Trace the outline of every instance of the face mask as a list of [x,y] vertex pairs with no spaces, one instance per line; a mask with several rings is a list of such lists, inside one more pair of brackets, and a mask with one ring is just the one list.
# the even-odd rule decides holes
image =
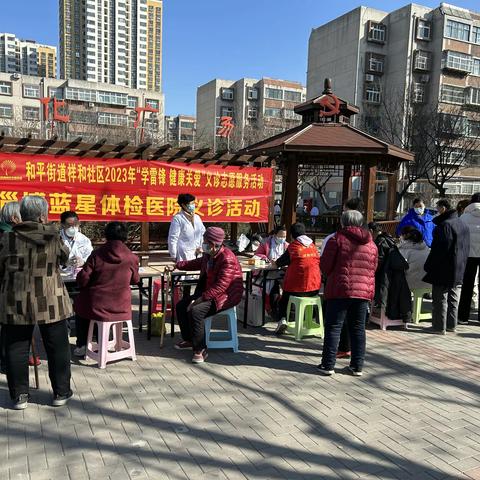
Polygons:
[[211,254],[211,248],[209,244],[207,243],[203,243],[202,245],[202,249],[204,253]]
[[259,245],[259,243],[252,243],[252,251],[256,251],[258,249]]
[[65,229],[65,232],[68,237],[73,238],[76,234],[78,230],[78,228],[74,227],[67,227],[69,228]]
[[187,205],[186,206],[186,211],[191,214],[193,214],[195,210],[195,204],[189,204]]
[[286,239],[284,238],[275,237],[275,239],[276,243],[280,245],[285,243],[286,241]]
[[423,207],[417,207],[413,209],[415,210],[414,211],[419,215],[423,215],[423,214],[425,210],[425,208]]

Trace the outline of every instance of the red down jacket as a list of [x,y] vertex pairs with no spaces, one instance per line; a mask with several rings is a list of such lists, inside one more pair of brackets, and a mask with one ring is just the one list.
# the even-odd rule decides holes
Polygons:
[[366,229],[359,227],[347,227],[340,230],[329,241],[322,256],[321,268],[327,279],[325,294],[325,299],[350,298],[366,299],[370,301],[374,298],[375,286],[375,273],[377,265],[378,251],[370,233]]
[[[222,247],[217,255],[212,259],[210,255],[205,254],[201,257],[194,260],[177,262],[176,266],[179,270],[192,271],[200,270],[202,277],[207,277],[206,288],[202,295],[203,300],[214,300],[217,311],[228,309],[239,304],[242,298],[243,292],[243,279],[242,270],[238,260],[234,253],[229,249]],[[210,267],[212,269],[211,274],[208,275]],[[210,285],[208,279],[212,279]]]

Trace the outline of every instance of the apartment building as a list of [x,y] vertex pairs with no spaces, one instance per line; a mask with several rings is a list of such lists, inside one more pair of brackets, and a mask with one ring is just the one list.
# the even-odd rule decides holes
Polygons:
[[163,4],[162,0],[59,0],[60,10],[60,72],[61,78],[73,79],[114,84],[132,88],[146,89],[158,92],[162,91],[162,30]]
[[56,47],[38,43],[33,40],[22,40],[10,33],[0,33],[0,72],[6,73],[39,76],[52,78],[56,78],[57,60],[57,51]]
[[[430,108],[444,113],[445,125],[455,123],[455,135],[480,138],[480,119],[478,113],[480,105],[480,14],[455,6],[443,3],[434,9],[412,3],[390,13],[366,7],[360,7],[312,31],[309,42],[307,84],[307,94],[309,98],[322,93],[324,77],[332,77],[335,94],[360,106],[360,114],[356,120],[356,125],[374,134],[378,133],[380,122],[386,122],[389,111],[403,112],[398,121],[400,138],[406,130],[407,114]],[[474,189],[480,190],[478,167],[480,156],[480,149],[463,159],[461,152],[451,148],[451,162],[462,162],[467,168],[461,169],[452,182],[446,193],[466,195]],[[420,182],[410,188],[411,193],[424,193],[430,186]],[[465,188],[457,187],[465,182]]]
[[228,143],[231,149],[238,149],[272,135],[286,130],[300,123],[301,117],[294,112],[294,107],[305,100],[306,89],[301,83],[269,78],[256,79],[246,78],[235,81],[220,79],[215,79],[201,86],[197,90],[196,116],[197,120],[197,146],[212,146],[224,148],[225,140],[217,136],[221,117],[231,117],[234,127],[232,134]]
[[180,115],[176,116],[165,116],[165,125],[164,129],[165,135],[165,143],[174,146],[178,146],[182,147],[187,146],[195,147],[196,125],[196,117],[185,115]]
[[[35,138],[48,138],[53,134],[64,139],[73,139],[81,136],[84,140],[93,142],[103,139],[114,143],[127,140],[133,143],[151,142],[157,144],[163,143],[164,111],[164,94],[145,90],[141,90],[101,83],[90,82],[71,79],[65,80],[0,73],[0,133],[11,136],[31,136]],[[53,99],[65,102],[64,106],[58,108],[60,114],[69,116],[68,123],[52,122]],[[159,112],[143,112],[136,127],[137,114],[136,107],[151,106]],[[44,116],[41,98],[52,98],[49,107],[48,118]]]

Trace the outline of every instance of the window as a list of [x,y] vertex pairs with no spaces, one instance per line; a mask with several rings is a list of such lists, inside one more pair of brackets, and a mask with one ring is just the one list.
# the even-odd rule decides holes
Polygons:
[[384,69],[384,57],[382,56],[377,55],[371,52],[367,52],[367,63],[366,67],[368,72],[379,73],[383,73]]
[[145,105],[153,108],[158,110],[159,108],[159,102],[158,100],[150,99],[146,99],[145,101]]
[[443,67],[449,69],[464,72],[470,73],[472,69],[472,60],[471,56],[458,52],[450,51],[446,51],[443,63]]
[[[450,148],[443,152],[443,163],[448,164],[456,165],[463,164],[465,160],[465,152],[461,149],[454,148]],[[454,192],[450,192],[448,193],[452,193]]]
[[0,118],[12,118],[13,116],[13,109],[12,105],[0,104]]
[[136,108],[138,104],[138,97],[128,96],[127,103],[127,107],[132,108]]
[[221,98],[224,100],[233,100],[234,98],[234,90],[231,88],[222,88],[221,91]]
[[284,109],[284,118],[291,120],[299,120],[302,118],[301,116],[296,114],[294,110],[288,109]]
[[282,116],[282,110],[279,108],[265,108],[265,115],[266,117],[270,117],[281,118]]
[[97,102],[97,93],[95,90],[81,89],[83,88],[66,87],[65,92],[65,98],[68,100],[72,100],[88,102]]
[[422,19],[418,19],[417,28],[417,39],[422,40],[430,40],[431,38],[431,22]]
[[27,98],[40,98],[40,85],[34,85],[24,84],[23,87],[23,96]]
[[97,113],[92,111],[80,110],[70,110],[69,114],[71,122],[77,124],[84,124],[95,125],[97,122]]
[[464,104],[464,90],[462,87],[458,87],[450,85],[442,85],[441,94],[441,101],[444,102],[449,103]]
[[256,119],[258,116],[258,111],[256,107],[249,107],[247,113],[247,117],[251,119]]
[[469,42],[470,30],[470,25],[448,19],[447,18],[445,32],[445,36],[451,38],[465,41]]
[[370,83],[365,85],[365,100],[370,103],[380,103],[381,95],[381,89],[379,84],[377,83]]
[[469,87],[466,91],[466,103],[470,105],[479,106],[480,106],[480,88]]
[[258,89],[253,87],[249,87],[248,90],[247,94],[247,98],[250,100],[257,100],[258,98]]
[[475,26],[473,27],[472,28],[472,40],[471,38],[472,43],[479,44],[480,44],[480,28],[479,26]]
[[26,120],[39,120],[40,116],[39,108],[37,107],[31,107],[25,106],[27,107],[23,107],[23,119]]
[[101,103],[107,104],[127,106],[128,99],[128,95],[122,93],[103,91],[98,91],[97,94],[98,102]]
[[468,125],[468,135],[475,138],[479,138],[480,140],[480,121],[469,120]]
[[301,92],[300,92],[285,90],[284,93],[284,99],[285,101],[289,101],[299,103],[301,102],[302,96]]
[[421,50],[417,50],[414,55],[414,69],[417,70],[426,71],[430,70],[430,53],[426,51]]
[[416,103],[424,103],[425,101],[425,85],[421,83],[414,83],[413,88],[413,102]]
[[367,37],[368,41],[383,43],[385,42],[386,34],[386,26],[380,23],[369,21],[368,24],[368,32]]
[[128,116],[126,115],[112,113],[104,112],[98,112],[98,124],[102,125],[119,126],[128,126]]
[[275,88],[271,88],[267,87],[265,90],[265,97],[271,99],[283,100],[283,90]]
[[440,129],[442,133],[448,136],[454,135],[463,135],[467,133],[468,129],[467,118],[461,115],[458,115],[442,113],[440,115]]
[[0,95],[12,95],[12,84],[11,82],[1,81],[0,82]]
[[194,129],[195,127],[195,126],[194,122],[186,121],[182,121],[180,122],[180,126],[181,128]]
[[224,116],[233,117],[234,113],[233,107],[221,107],[221,116]]
[[380,118],[377,116],[365,116],[364,121],[365,130],[369,133],[372,134],[378,134],[378,133],[380,129]]
[[471,74],[473,75],[480,76],[480,58],[474,58],[472,61],[472,67]]
[[187,134],[183,134],[182,132],[180,139],[183,140],[188,141],[192,141],[193,139],[193,135]]

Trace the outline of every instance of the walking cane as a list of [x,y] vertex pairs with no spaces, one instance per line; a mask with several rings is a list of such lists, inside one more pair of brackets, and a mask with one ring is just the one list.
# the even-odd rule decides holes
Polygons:
[[33,360],[34,371],[35,381],[35,389],[39,390],[39,378],[38,371],[37,358],[34,338],[32,335],[31,345]]

